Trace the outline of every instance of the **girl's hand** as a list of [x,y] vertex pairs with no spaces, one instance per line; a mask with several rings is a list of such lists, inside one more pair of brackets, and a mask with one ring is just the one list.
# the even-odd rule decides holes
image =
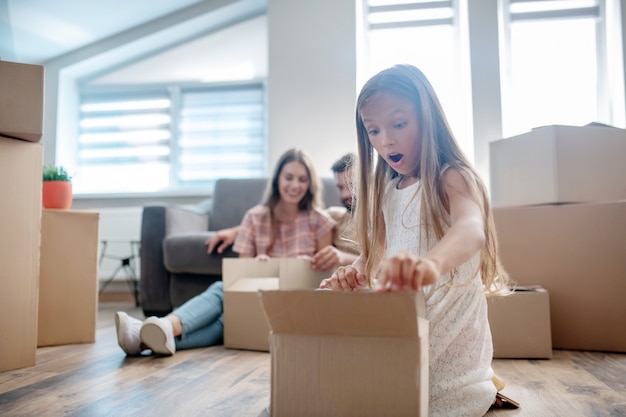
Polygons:
[[423,286],[435,283],[441,274],[439,267],[434,261],[408,252],[401,252],[383,263],[379,277],[377,281],[377,291],[381,292],[386,291],[399,291],[404,290],[419,291]]
[[368,280],[366,276],[360,272],[353,266],[347,266],[339,267],[330,278],[324,279],[320,284],[319,288],[328,289],[350,291],[366,288],[368,287]]
[[266,254],[259,254],[254,258],[262,262],[265,262],[269,260],[271,258]]

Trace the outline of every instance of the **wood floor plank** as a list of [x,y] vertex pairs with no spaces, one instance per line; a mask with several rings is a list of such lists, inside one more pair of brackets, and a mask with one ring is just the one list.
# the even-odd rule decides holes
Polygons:
[[[123,309],[138,318],[143,318],[140,311],[131,305],[102,304],[99,309],[96,343],[38,348],[37,366],[0,373],[0,416],[22,417],[41,416],[117,416],[155,416],[269,417],[270,358],[268,353],[226,349],[222,346],[181,351],[170,357],[141,356],[127,358],[117,344],[113,317],[116,310]],[[626,354],[554,350],[553,360],[494,360],[494,370],[506,383],[504,394],[521,403],[521,409],[489,411],[488,417],[592,416],[626,416]]]
[[[499,377],[505,380],[506,386],[502,392],[521,403],[522,407],[517,413],[509,412],[505,415],[552,416],[626,416],[626,392],[614,390],[607,384],[576,364],[573,358],[584,356],[595,359],[596,364],[601,365],[607,353],[572,352],[555,350],[553,359],[547,360],[494,360],[494,369]],[[626,360],[626,355],[608,355],[620,360]],[[505,416],[498,410],[498,415]]]

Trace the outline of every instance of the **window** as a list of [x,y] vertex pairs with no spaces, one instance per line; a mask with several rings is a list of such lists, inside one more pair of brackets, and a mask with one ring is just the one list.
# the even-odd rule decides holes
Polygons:
[[219,177],[246,177],[263,176],[266,170],[265,111],[264,87],[260,84],[209,87],[203,86],[192,87],[172,86],[136,92],[114,91],[86,93],[81,97],[79,141],[74,185],[75,193],[111,193],[173,191],[197,189],[206,189]]
[[[553,124],[583,125],[593,121],[625,128],[624,75],[622,51],[622,28],[620,4],[619,0],[501,0],[494,2],[401,0],[363,0],[365,5],[365,57],[361,71],[367,78],[382,69],[397,63],[410,63],[421,69],[433,84],[459,143],[470,158],[477,157],[476,163],[484,176],[488,175],[487,155],[489,141],[518,134],[538,126]],[[469,27],[476,29],[497,27],[500,35],[474,42],[470,51]],[[485,79],[476,63],[499,62],[500,79]],[[481,81],[478,87],[490,93],[471,97],[470,73]],[[472,105],[502,109],[502,117],[489,112],[474,112]],[[477,102],[475,97],[479,97],[490,102]]]
[[380,0],[368,0],[366,11],[367,34],[366,39],[366,65],[367,78],[383,69],[393,65],[405,63],[414,65],[423,71],[433,85],[456,137],[465,152],[472,158],[473,148],[471,137],[471,110],[468,84],[469,68],[464,57],[461,30],[461,7],[458,1]]
[[611,6],[612,0],[559,0],[545,1],[507,0],[504,7],[505,15],[504,51],[501,64],[503,124],[504,137],[515,135],[536,127],[552,124],[581,125],[591,122],[600,122],[616,125],[623,125],[623,85],[618,85],[620,78],[610,72],[616,68],[609,63],[618,61],[613,55],[619,48],[609,48],[611,34],[607,11]]

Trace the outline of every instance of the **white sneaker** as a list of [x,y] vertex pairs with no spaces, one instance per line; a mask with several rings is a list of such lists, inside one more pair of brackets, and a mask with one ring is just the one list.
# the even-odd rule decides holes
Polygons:
[[117,312],[115,316],[115,320],[118,343],[122,350],[128,355],[139,355],[143,349],[141,347],[140,330],[142,325],[142,321],[134,318],[123,312]]
[[156,354],[165,355],[173,355],[176,351],[172,325],[169,320],[162,318],[154,317],[150,317],[143,322],[140,331],[140,341],[144,344]]

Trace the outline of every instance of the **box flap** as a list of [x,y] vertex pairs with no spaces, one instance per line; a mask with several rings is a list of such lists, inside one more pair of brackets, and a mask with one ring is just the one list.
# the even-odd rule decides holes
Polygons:
[[258,291],[270,326],[274,333],[339,335],[348,336],[392,337],[422,337],[422,330],[418,323],[418,317],[423,317],[424,309],[422,293],[405,292],[379,293],[369,290],[348,292],[321,290],[281,290],[279,291]]
[[333,271],[325,271],[317,272],[312,269],[310,259],[288,258],[282,258],[280,261],[280,290],[299,289],[317,289],[322,280],[331,276]]
[[521,293],[538,292],[547,292],[547,290],[540,285],[516,285],[512,287],[508,287],[497,290],[494,289],[494,292],[489,294],[488,298],[504,296],[509,296],[517,292]]
[[279,284],[279,277],[256,277],[254,278],[241,278],[228,287],[228,291],[249,292],[253,292],[259,290],[278,290]]
[[545,288],[544,288],[539,285],[519,285],[514,288],[514,292],[547,292]]
[[226,290],[238,280],[241,278],[258,277],[279,277],[280,263],[280,259],[274,258],[264,261],[252,258],[224,258],[222,261],[222,278],[224,286],[224,290]]

